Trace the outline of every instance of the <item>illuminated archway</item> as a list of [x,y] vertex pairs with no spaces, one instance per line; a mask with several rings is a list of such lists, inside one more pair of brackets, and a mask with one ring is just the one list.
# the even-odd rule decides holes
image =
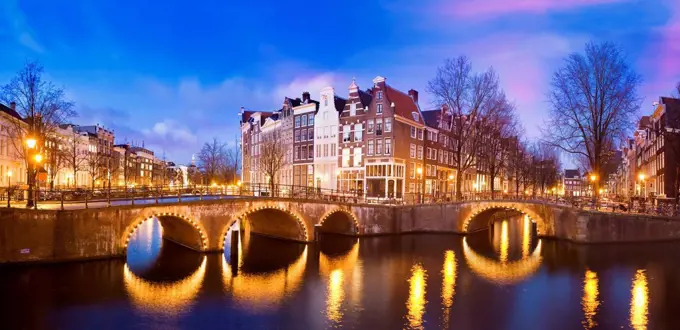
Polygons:
[[199,251],[205,251],[208,247],[208,239],[205,231],[199,223],[193,219],[177,213],[168,212],[154,214],[140,219],[127,226],[121,239],[124,253],[127,253],[127,248],[131,238],[138,228],[145,222],[157,218],[163,230],[163,237],[169,240],[194,250]]
[[528,216],[532,223],[536,223],[537,234],[541,236],[547,233],[547,227],[545,219],[528,207],[524,207],[513,204],[492,204],[487,206],[474,209],[469,216],[466,217],[462,224],[463,232],[467,233],[474,230],[488,227],[492,215],[500,211],[513,211]]
[[156,313],[171,314],[175,314],[193,302],[201,287],[205,277],[207,257],[203,256],[201,264],[197,270],[187,277],[179,281],[155,283],[144,279],[136,275],[129,269],[126,263],[124,267],[124,285],[126,290],[129,294],[134,305],[145,310],[150,310]]
[[235,223],[245,220],[250,227],[249,230],[253,233],[276,238],[302,242],[309,242],[309,236],[307,227],[302,217],[282,207],[274,205],[267,205],[254,208],[241,213],[240,215],[226,225],[223,229],[220,236],[220,250],[224,251],[225,238],[229,232],[234,226]]
[[322,216],[318,224],[322,233],[328,233],[350,235],[356,235],[359,231],[359,223],[356,217],[350,211],[342,209],[335,209]]

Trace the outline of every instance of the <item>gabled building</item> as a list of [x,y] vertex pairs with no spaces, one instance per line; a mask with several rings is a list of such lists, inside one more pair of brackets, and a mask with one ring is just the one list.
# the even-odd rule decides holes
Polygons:
[[314,118],[314,130],[315,134],[314,147],[315,152],[314,157],[314,167],[316,183],[315,187],[323,189],[339,190],[338,151],[338,134],[339,118],[346,105],[347,100],[336,95],[333,87],[326,87],[321,90],[319,108],[318,112]]
[[297,188],[303,188],[316,187],[320,182],[315,182],[314,169],[314,126],[315,116],[319,108],[319,102],[311,99],[309,91],[302,94],[302,100],[301,104],[293,108],[294,130],[293,153],[293,186]]

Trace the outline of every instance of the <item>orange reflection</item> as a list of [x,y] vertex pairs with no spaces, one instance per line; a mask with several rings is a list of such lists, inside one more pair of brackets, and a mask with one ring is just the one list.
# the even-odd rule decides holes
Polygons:
[[[260,274],[249,274],[239,271],[237,277],[232,275],[231,265],[222,256],[222,280],[224,287],[227,292],[231,292],[235,300],[254,310],[268,309],[279,305],[284,297],[296,291],[301,284],[306,266],[308,249],[306,246],[298,259],[289,266],[270,273]],[[239,244],[239,269],[242,265],[242,251],[241,244]]]
[[508,222],[507,220],[503,220],[501,224],[500,250],[500,261],[505,264],[508,260],[509,250],[509,239],[508,226]]
[[409,280],[409,298],[406,305],[407,305],[408,313],[407,318],[409,322],[408,327],[411,329],[423,329],[423,317],[425,310],[425,306],[427,302],[425,299],[426,287],[426,280],[427,276],[426,271],[420,264],[415,264],[411,270],[411,276]]
[[449,250],[445,252],[444,264],[442,272],[443,276],[442,291],[442,302],[444,309],[444,328],[448,329],[449,326],[450,310],[453,304],[453,300],[455,293],[455,285],[457,273],[457,265],[454,251]]
[[649,294],[648,291],[648,282],[645,270],[638,270],[635,275],[633,282],[630,313],[630,324],[633,329],[640,330],[647,329],[648,317]]
[[523,218],[522,244],[522,254],[523,258],[527,257],[530,253],[531,243],[531,221],[527,215],[526,214]]
[[359,243],[357,242],[347,254],[337,257],[330,257],[321,252],[319,258],[319,266],[321,277],[328,277],[325,315],[331,321],[337,324],[341,324],[344,313],[343,310],[343,303],[345,299],[345,276],[349,274],[352,278],[351,282],[352,284],[352,298],[356,300],[361,292],[361,266],[358,262]]
[[523,280],[535,273],[538,269],[542,261],[541,252],[542,243],[539,239],[535,250],[529,257],[513,262],[501,262],[481,256],[469,247],[466,236],[463,239],[463,252],[467,264],[474,273],[479,276],[490,281],[501,284],[512,284]]
[[176,282],[166,283],[155,283],[144,279],[137,276],[129,270],[127,263],[124,267],[124,282],[125,288],[131,298],[133,303],[138,307],[158,313],[173,314],[181,310],[193,301],[201,287],[205,276],[206,266],[206,257],[204,256],[201,264],[196,271],[186,278]]
[[586,270],[583,288],[582,306],[585,318],[585,319],[582,323],[585,329],[590,329],[596,326],[597,324],[594,320],[599,304],[598,296],[599,296],[598,282],[597,273],[593,272],[589,270]]

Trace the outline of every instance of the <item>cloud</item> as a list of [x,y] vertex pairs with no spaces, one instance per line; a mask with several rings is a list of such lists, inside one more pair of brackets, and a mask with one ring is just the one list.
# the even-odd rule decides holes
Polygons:
[[293,97],[291,98],[301,97],[302,92],[310,92],[312,99],[318,100],[319,92],[322,88],[333,85],[341,81],[341,77],[336,74],[325,72],[327,73],[322,73],[305,77],[295,77],[292,81],[278,85],[274,89],[273,95],[282,102],[285,97]]
[[13,0],[4,0],[0,2],[0,12],[5,14],[0,16],[0,30],[2,30],[3,25],[7,25],[6,27],[9,31],[9,33],[15,40],[19,44],[37,53],[44,53],[44,48],[36,39],[35,34],[27,22],[24,12],[20,9],[17,1]]
[[669,17],[664,25],[660,26],[656,31],[656,37],[643,60],[642,66],[646,69],[647,80],[643,88],[643,92],[653,100],[647,99],[647,103],[657,100],[660,95],[669,95],[671,91],[680,80],[680,3],[675,0],[667,0]]
[[195,147],[198,141],[197,136],[188,128],[170,119],[166,119],[160,122],[156,122],[151,128],[143,129],[141,131],[145,143],[163,148],[165,150],[172,148]]
[[614,3],[627,1],[629,0],[516,0],[512,1],[506,0],[477,0],[473,1],[467,0],[459,0],[455,1],[447,1],[443,2],[440,9],[444,12],[453,16],[463,18],[487,18],[519,13],[542,14],[551,11],[561,11],[590,6]]

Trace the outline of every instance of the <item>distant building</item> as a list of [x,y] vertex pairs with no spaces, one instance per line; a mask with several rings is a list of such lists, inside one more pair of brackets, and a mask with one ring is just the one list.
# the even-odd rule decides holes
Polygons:
[[585,196],[584,193],[585,192],[583,183],[583,179],[580,174],[578,169],[566,169],[564,175],[563,182],[564,192],[565,196],[576,197]]

